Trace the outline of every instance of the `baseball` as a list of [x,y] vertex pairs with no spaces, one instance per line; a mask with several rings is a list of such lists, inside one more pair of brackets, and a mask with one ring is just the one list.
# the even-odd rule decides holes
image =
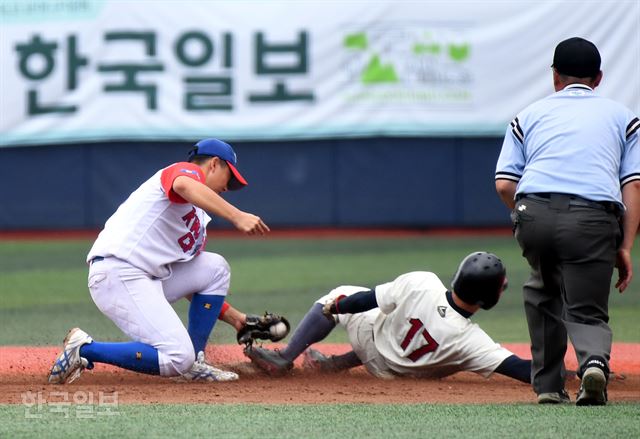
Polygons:
[[287,332],[287,328],[285,324],[281,322],[270,327],[269,330],[272,336],[277,337],[283,337],[285,336]]

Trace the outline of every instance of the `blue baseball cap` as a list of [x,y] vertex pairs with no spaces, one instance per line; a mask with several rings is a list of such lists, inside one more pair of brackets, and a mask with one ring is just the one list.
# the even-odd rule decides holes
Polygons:
[[189,153],[188,159],[190,160],[196,155],[201,155],[218,157],[225,161],[231,170],[231,177],[228,184],[228,190],[237,190],[242,188],[248,184],[245,178],[240,173],[236,167],[237,165],[237,156],[232,147],[225,142],[214,138],[209,138],[198,141]]

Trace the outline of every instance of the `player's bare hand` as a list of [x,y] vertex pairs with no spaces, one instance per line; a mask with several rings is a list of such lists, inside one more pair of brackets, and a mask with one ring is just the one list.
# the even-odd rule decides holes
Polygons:
[[336,313],[336,308],[335,299],[324,304],[322,310],[322,314],[329,319],[333,319],[333,314]]
[[238,216],[233,221],[235,227],[242,232],[249,235],[263,235],[270,231],[269,227],[263,222],[261,218],[255,215],[245,212],[240,212]]
[[633,275],[631,256],[630,251],[623,249],[618,249],[617,256],[616,265],[618,272],[618,279],[614,287],[620,291],[618,292],[623,293],[630,283],[632,279]]
[[327,302],[323,305],[322,312],[324,316],[333,321],[333,315],[340,313],[338,309],[338,302],[346,297],[345,295],[341,295],[336,298]]

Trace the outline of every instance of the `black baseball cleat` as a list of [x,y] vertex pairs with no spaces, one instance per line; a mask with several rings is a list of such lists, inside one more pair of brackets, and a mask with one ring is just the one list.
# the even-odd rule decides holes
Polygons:
[[278,350],[270,350],[252,346],[248,346],[244,351],[245,355],[257,366],[269,375],[273,377],[278,377],[286,375],[293,367],[293,362],[289,361],[282,357]]
[[335,372],[339,371],[335,364],[332,360],[332,357],[329,357],[314,349],[308,348],[303,354],[303,367],[306,369],[311,369],[316,371],[325,372]]
[[602,405],[606,405],[607,399],[607,393],[606,389],[607,385],[607,379],[604,371],[598,367],[589,367],[583,372],[582,381],[577,397],[576,402],[576,406]]

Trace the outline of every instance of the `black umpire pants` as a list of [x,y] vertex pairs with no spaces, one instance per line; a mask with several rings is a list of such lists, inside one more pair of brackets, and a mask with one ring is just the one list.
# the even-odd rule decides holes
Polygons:
[[512,214],[515,236],[531,268],[531,275],[523,288],[525,310],[531,342],[532,358],[532,385],[536,394],[564,390],[565,376],[564,357],[566,352],[568,336],[576,352],[580,369],[591,356],[599,356],[609,362],[613,334],[608,324],[608,301],[617,250],[622,234],[617,214],[610,210],[588,206],[578,198],[556,194],[546,194],[546,198],[526,196],[518,200]]

